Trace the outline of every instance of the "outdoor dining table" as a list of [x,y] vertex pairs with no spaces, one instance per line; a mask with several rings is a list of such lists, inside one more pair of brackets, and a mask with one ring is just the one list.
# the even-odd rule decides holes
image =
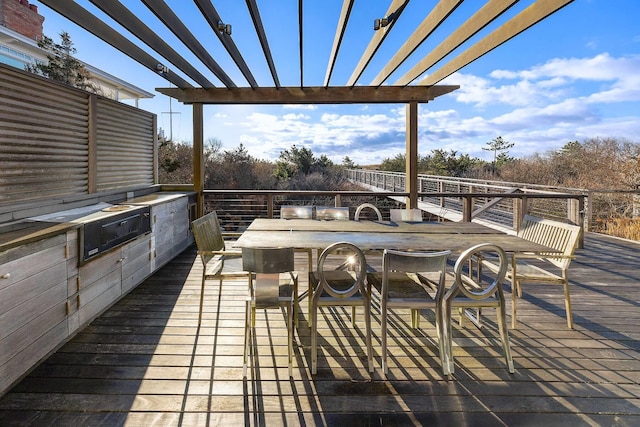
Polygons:
[[[428,251],[451,250],[455,255],[477,244],[488,243],[499,246],[509,254],[527,254],[534,257],[536,253],[558,252],[554,249],[480,224],[469,222],[415,222],[291,219],[274,219],[256,218],[233,245],[237,247],[267,248],[290,247],[301,250],[322,250],[337,242],[350,242],[364,251],[403,250]],[[309,270],[313,267],[311,263],[311,253],[309,253]],[[308,296],[307,291],[300,298]],[[516,266],[512,261],[512,270]]]
[[243,233],[235,243],[235,247],[293,247],[297,249],[312,249],[321,250],[336,242],[346,241],[354,244],[363,250],[370,251],[389,249],[398,250],[414,250],[425,251],[448,250],[459,253],[472,246],[482,243],[490,243],[500,246],[508,253],[528,253],[555,252],[552,249],[480,224],[469,222],[412,222],[319,220],[297,219],[273,219],[257,218]]

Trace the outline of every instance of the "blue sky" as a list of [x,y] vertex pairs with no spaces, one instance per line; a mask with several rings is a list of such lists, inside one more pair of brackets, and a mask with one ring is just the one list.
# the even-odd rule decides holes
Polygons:
[[[481,149],[498,136],[516,145],[508,153],[519,157],[556,150],[568,142],[595,137],[616,137],[640,144],[640,0],[576,0],[553,15],[439,83],[460,85],[460,89],[419,107],[419,154],[427,155],[434,149],[451,150],[489,160],[493,154]],[[294,144],[308,147],[317,155],[324,154],[340,164],[344,155],[361,165],[374,164],[405,151],[405,105],[272,106],[204,106],[205,139],[219,139],[225,149],[234,149],[241,143],[257,158],[272,159]],[[139,106],[158,115],[158,124],[176,140],[191,142],[191,109],[154,91],[158,87],[169,87],[168,82],[79,27],[34,0],[44,18],[44,33],[55,39],[61,31],[69,32],[77,50],[77,58],[157,95],[152,100],[141,100]],[[297,28],[288,23],[297,23],[297,0],[258,0],[258,4],[282,86],[299,86]],[[342,0],[305,0],[305,86],[322,86]],[[345,85],[371,37],[373,19],[385,15],[390,0],[356,0],[330,84]],[[274,85],[244,3],[238,0],[216,0],[212,1],[223,20],[233,25],[233,38],[261,86]],[[412,0],[357,84],[368,85],[385,63],[424,19],[436,0]],[[248,85],[190,0],[167,0],[238,86]],[[194,64],[199,63],[139,0],[120,1]],[[413,53],[408,64],[398,68],[386,83],[392,84],[450,33],[447,26],[438,30]],[[475,42],[533,2],[522,0],[471,40]],[[477,0],[465,0],[450,17],[448,25],[458,25],[469,17]],[[107,22],[113,22],[87,0],[75,1]],[[197,68],[219,87],[219,81],[202,67]],[[437,70],[438,64],[426,73]]]

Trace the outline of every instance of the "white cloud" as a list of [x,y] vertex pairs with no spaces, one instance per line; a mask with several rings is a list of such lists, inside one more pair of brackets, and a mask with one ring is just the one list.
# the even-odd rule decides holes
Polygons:
[[309,110],[315,110],[319,107],[317,105],[309,104],[285,104],[281,106],[283,107],[281,108],[288,109]]
[[[630,104],[640,99],[640,55],[613,57],[605,53],[589,58],[552,59],[543,64],[520,70],[497,69],[486,76],[456,73],[446,79],[442,84],[460,84],[460,89],[432,103],[419,105],[419,148],[422,156],[437,148],[484,158],[490,155],[481,148],[498,135],[515,144],[509,154],[519,156],[556,149],[568,142],[598,136],[622,137],[635,141],[640,133],[640,120],[628,113]],[[315,155],[325,154],[338,164],[346,155],[360,165],[376,163],[403,152],[405,148],[406,110],[405,105],[379,106],[373,105],[357,106],[316,106],[312,109],[301,106],[247,107],[239,111],[227,110],[217,115],[218,123],[224,118],[226,135],[235,133],[233,144],[241,142],[257,157],[275,159],[282,150],[289,148],[294,144],[311,148]],[[626,117],[617,117],[617,103],[625,102]],[[301,112],[285,112],[300,107]]]

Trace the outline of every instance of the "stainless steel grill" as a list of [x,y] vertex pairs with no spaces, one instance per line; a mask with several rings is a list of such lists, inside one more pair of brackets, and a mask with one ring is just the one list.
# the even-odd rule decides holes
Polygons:
[[59,212],[51,214],[30,218],[30,220],[59,223],[67,222],[81,224],[78,230],[79,254],[79,263],[82,264],[139,236],[151,231],[150,206],[114,205],[103,203]]

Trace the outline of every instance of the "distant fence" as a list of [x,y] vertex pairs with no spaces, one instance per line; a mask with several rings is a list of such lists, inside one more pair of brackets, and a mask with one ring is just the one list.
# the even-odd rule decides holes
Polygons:
[[[492,195],[491,200],[478,197],[475,202],[476,209],[480,209],[484,206],[490,206],[485,215],[494,215],[498,212],[513,214],[514,205],[507,194],[523,194],[517,198],[525,200],[525,205],[520,209],[535,215],[554,219],[565,220],[583,225],[586,230],[604,232],[611,228],[611,222],[619,218],[640,218],[640,191],[604,190],[593,190],[490,180],[482,180],[419,174],[418,179],[422,200],[438,203],[444,209],[454,209],[460,204],[459,197],[453,194],[466,193],[505,193],[501,201]],[[405,190],[405,173],[354,169],[350,169],[347,174],[350,180],[374,191],[388,191]],[[424,193],[451,193],[441,197],[437,200]]]
[[[584,216],[585,210],[584,202],[585,192],[579,189],[557,188],[508,182],[468,179],[419,174],[418,179],[418,191],[421,201],[431,203],[440,207],[443,212],[447,210],[456,210],[473,218],[486,218],[495,222],[502,223],[513,221],[514,213],[527,213],[582,225],[586,225]],[[374,191],[396,191],[405,188],[405,173],[352,169],[347,172],[350,180]],[[468,208],[470,213],[464,213],[464,200],[472,199]]]
[[[284,205],[343,206],[350,207],[350,217],[353,218],[357,206],[363,203],[374,203],[380,210],[384,219],[389,219],[389,210],[404,206],[409,193],[402,191],[294,191],[272,190],[205,190],[205,212],[216,210],[224,227],[230,231],[240,231],[247,227],[254,218],[280,218],[280,208]],[[579,225],[583,223],[582,216],[583,196],[576,194],[537,194],[517,192],[511,193],[466,192],[454,193],[441,193],[423,192],[418,194],[421,200],[447,199],[450,207],[456,202],[461,213],[456,220],[464,222],[482,218],[487,221],[510,230],[518,230],[521,213],[532,212],[529,208],[534,200],[542,199],[551,204],[561,201],[567,206],[572,206],[570,220]],[[434,212],[423,208],[423,217],[427,220],[441,220],[440,212]],[[501,205],[509,205],[511,208],[500,208]]]

